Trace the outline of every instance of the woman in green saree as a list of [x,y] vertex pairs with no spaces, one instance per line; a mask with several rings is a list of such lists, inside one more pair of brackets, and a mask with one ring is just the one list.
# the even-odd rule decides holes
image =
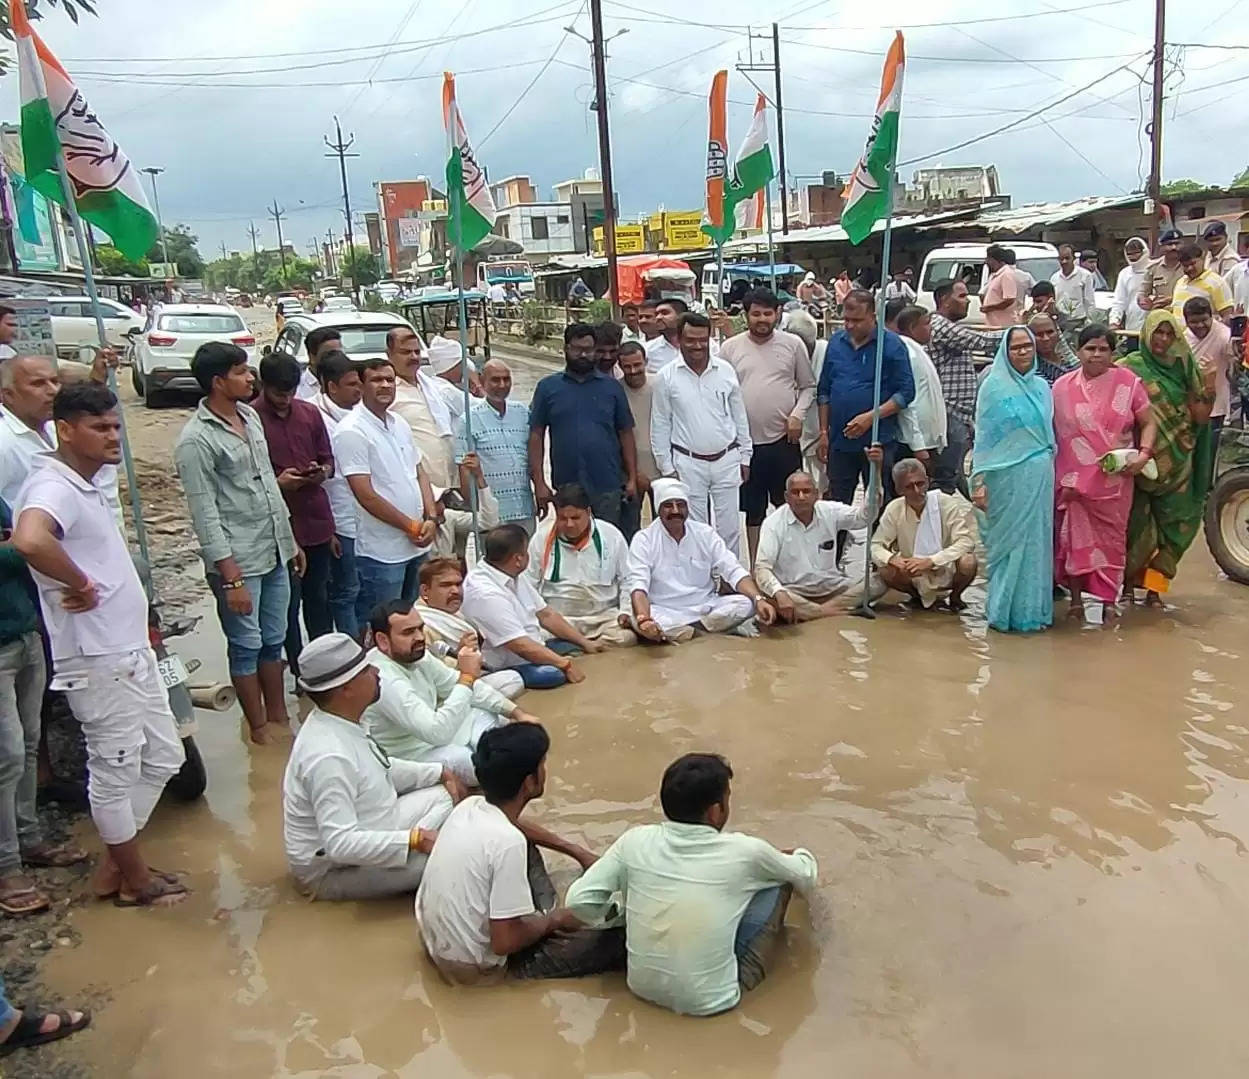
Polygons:
[[1182,556],[1200,530],[1210,482],[1213,446],[1209,418],[1215,398],[1214,373],[1204,374],[1189,349],[1180,324],[1169,309],[1151,311],[1140,333],[1140,347],[1120,362],[1140,377],[1149,395],[1158,430],[1154,458],[1159,473],[1155,480],[1138,474],[1128,526],[1126,589],[1129,598],[1136,587],[1147,590],[1146,604],[1160,604],[1160,594],[1168,590]]

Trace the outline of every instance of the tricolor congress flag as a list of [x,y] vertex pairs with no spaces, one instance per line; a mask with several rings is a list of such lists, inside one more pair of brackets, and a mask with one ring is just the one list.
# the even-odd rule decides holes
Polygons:
[[[718,245],[731,238],[736,227],[746,227],[744,222],[750,219],[754,198],[761,194],[775,176],[768,135],[766,99],[762,94],[758,96],[751,124],[738,150],[731,174],[726,176],[722,154],[720,159],[719,188],[713,186],[713,172],[716,161],[715,148],[718,142],[723,145],[724,80],[728,75],[721,71],[713,84],[710,111],[711,118],[708,165],[708,224],[702,228]],[[719,189],[720,206],[713,205]],[[748,208],[738,213],[743,204]]]
[[23,0],[11,0],[11,18],[19,62],[21,109],[21,138],[27,182],[46,197],[64,205],[66,198],[58,171],[56,155],[62,149],[77,211],[81,217],[108,234],[115,247],[132,261],[145,257],[157,239],[157,222],[146,201],[136,169],[102,125],[73,81],[29,24]]
[[461,252],[469,251],[487,236],[495,223],[496,211],[490,192],[469,142],[456,100],[454,74],[445,71],[443,90],[443,113],[448,142],[448,157],[446,175],[449,206],[448,239],[452,246]]
[[856,166],[848,184],[846,200],[841,216],[841,224],[852,244],[858,244],[870,234],[875,223],[888,215],[895,173],[904,67],[904,44],[901,32],[897,32],[886,58],[877,109],[863,154]]

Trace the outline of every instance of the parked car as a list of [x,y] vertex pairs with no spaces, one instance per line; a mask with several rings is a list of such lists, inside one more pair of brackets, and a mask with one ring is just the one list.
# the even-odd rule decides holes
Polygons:
[[136,392],[142,396],[147,407],[154,407],[162,392],[173,390],[201,391],[191,372],[191,361],[200,344],[215,341],[231,343],[244,349],[254,371],[258,362],[255,338],[238,313],[232,307],[214,304],[166,304],[155,316],[149,329],[135,337],[132,367],[132,380]]
[[[967,283],[971,300],[966,320],[971,324],[984,324],[984,319],[980,311],[979,293],[990,275],[985,262],[985,253],[990,243],[954,242],[932,250],[924,258],[920,275],[917,303],[934,311],[933,289],[944,280],[963,280]],[[1035,282],[1048,281],[1059,269],[1057,248],[1050,243],[1002,241],[998,244],[1016,254],[1016,269],[1028,272]],[[1113,300],[1113,291],[1099,290],[1094,294],[1098,310],[1108,313]]]
[[322,313],[330,313],[344,311],[357,311],[358,309],[356,305],[350,296],[339,295],[335,295],[324,299]]
[[[53,340],[58,356],[78,360],[80,350],[85,347],[99,347],[99,335],[90,300],[88,296],[65,296],[49,298]],[[117,301],[101,298],[99,302],[108,342],[115,347],[125,349],[130,331],[143,329],[144,319],[132,309]]]
[[[342,350],[355,361],[362,361],[372,358],[384,358],[386,354],[386,334],[396,326],[405,326],[417,332],[406,319],[388,312],[344,311],[328,311],[321,314],[295,314],[288,319],[271,351],[295,357],[302,369],[307,366],[308,358],[302,341],[311,330],[320,327],[331,327],[339,331],[342,339]],[[421,348],[424,353],[425,343],[422,338]]]

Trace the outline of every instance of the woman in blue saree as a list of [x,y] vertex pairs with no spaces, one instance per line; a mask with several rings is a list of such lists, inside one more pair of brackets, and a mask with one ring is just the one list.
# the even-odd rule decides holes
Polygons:
[[1050,387],[1037,371],[1035,339],[1024,326],[1014,326],[1004,334],[991,369],[979,391],[976,411],[972,485],[976,504],[985,512],[983,536],[987,557],[988,591],[987,617],[990,626],[998,631],[1036,631],[1050,626],[1053,618],[1053,532],[1055,435]]

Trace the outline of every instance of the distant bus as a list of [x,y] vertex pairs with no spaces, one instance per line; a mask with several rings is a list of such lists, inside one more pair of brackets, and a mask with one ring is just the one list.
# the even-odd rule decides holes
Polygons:
[[477,267],[477,289],[484,293],[488,293],[490,286],[497,284],[505,286],[509,283],[516,284],[522,296],[532,296],[535,292],[534,276],[531,264],[526,259],[512,258],[505,258],[478,262]]

